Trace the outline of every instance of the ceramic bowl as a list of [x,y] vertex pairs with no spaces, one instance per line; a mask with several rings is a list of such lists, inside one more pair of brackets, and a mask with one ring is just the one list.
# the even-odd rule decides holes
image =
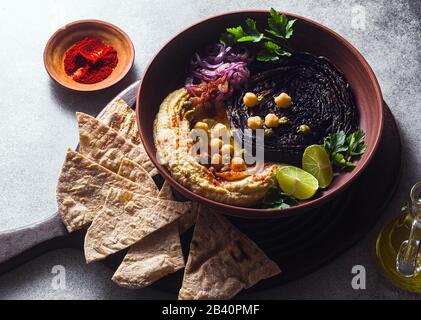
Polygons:
[[[124,78],[130,70],[133,65],[135,54],[134,47],[128,35],[119,28],[109,23],[97,20],[81,20],[69,24],[55,32],[46,45],[44,52],[44,64],[47,71],[53,80],[62,86],[69,89],[79,91],[95,91],[104,89],[114,85]],[[86,37],[95,37],[110,45],[117,51],[118,59],[118,64],[109,77],[100,82],[92,84],[83,84],[75,81],[65,73],[63,62],[66,51],[75,43]]]
[[333,198],[350,186],[364,171],[375,153],[380,141],[383,125],[383,100],[381,91],[375,75],[367,62],[359,52],[346,40],[335,32],[317,22],[308,19],[294,14],[286,13],[289,17],[298,19],[294,27],[293,47],[297,50],[327,57],[338,69],[342,71],[350,84],[353,91],[360,118],[360,126],[366,133],[366,143],[368,148],[364,155],[357,161],[354,169],[336,176],[331,185],[327,190],[319,192],[316,197],[310,200],[301,202],[296,206],[287,209],[273,210],[249,208],[234,206],[213,201],[192,192],[173,178],[168,170],[159,163],[156,158],[156,150],[153,139],[153,123],[159,109],[160,104],[169,93],[183,86],[186,74],[185,69],[189,57],[196,51],[208,44],[217,40],[226,27],[239,25],[248,17],[255,19],[258,24],[265,25],[268,15],[268,11],[242,11],[228,13],[209,18],[197,23],[178,34],[167,43],[156,55],[146,69],[142,78],[137,98],[137,114],[140,133],[146,150],[159,171],[179,193],[190,199],[206,205],[226,214],[247,218],[276,218],[285,217],[308,211]]

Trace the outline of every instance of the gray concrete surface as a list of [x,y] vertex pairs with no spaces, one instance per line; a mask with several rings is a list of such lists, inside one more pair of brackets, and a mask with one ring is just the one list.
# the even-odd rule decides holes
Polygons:
[[[300,280],[276,289],[243,298],[316,299],[382,299],[401,298],[414,299],[419,297],[394,288],[379,273],[375,266],[374,241],[382,224],[398,215],[401,203],[406,200],[410,186],[421,177],[421,95],[420,86],[421,6],[419,0],[413,1],[326,1],[297,0],[260,1],[256,0],[228,1],[161,0],[157,1],[57,0],[29,1],[0,1],[0,37],[2,45],[0,52],[1,77],[0,84],[0,231],[20,227],[47,217],[56,210],[55,193],[56,180],[67,148],[77,144],[77,131],[74,113],[81,110],[95,115],[108,101],[126,86],[139,77],[153,54],[178,31],[204,17],[230,10],[247,9],[265,9],[271,6],[305,16],[320,22],[340,33],[362,52],[376,73],[385,97],[400,126],[403,142],[403,173],[397,194],[381,220],[366,238],[345,254],[324,268]],[[124,29],[132,37],[137,53],[135,67],[129,76],[116,87],[98,94],[72,93],[57,87],[49,78],[43,67],[42,56],[44,46],[50,35],[59,27],[68,22],[87,18],[96,18],[112,22]],[[0,299],[122,299],[175,298],[152,288],[133,292],[118,288],[110,281],[111,271],[101,264],[86,266],[81,252],[68,249],[49,253],[7,274],[0,277]],[[367,289],[356,291],[351,288],[351,267],[357,264],[364,265],[367,270]],[[53,277],[51,270],[54,265],[62,265],[66,268],[67,286],[66,290],[54,290],[51,284]],[[361,8],[366,12],[365,30],[353,27],[353,20]]]

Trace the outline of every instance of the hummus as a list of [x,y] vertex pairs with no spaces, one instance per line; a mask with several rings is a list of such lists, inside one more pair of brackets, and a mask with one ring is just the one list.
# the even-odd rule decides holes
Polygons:
[[157,151],[157,156],[161,163],[166,166],[176,180],[181,184],[195,193],[215,201],[232,205],[241,206],[252,206],[258,204],[262,199],[267,191],[275,182],[274,173],[275,165],[271,164],[266,164],[264,168],[255,174],[249,175],[245,175],[244,178],[234,181],[215,176],[214,173],[205,166],[199,163],[191,151],[193,143],[189,135],[191,130],[189,121],[182,118],[182,106],[185,101],[189,99],[189,95],[186,89],[182,88],[168,95],[162,103],[158,114],[154,123],[154,140]]

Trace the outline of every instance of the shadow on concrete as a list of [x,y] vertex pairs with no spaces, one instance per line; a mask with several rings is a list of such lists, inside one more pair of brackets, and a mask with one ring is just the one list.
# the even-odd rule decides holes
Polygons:
[[58,107],[63,109],[63,111],[72,113],[79,112],[84,112],[93,115],[97,115],[106,105],[110,101],[122,91],[140,78],[138,70],[135,65],[130,71],[127,76],[114,86],[100,91],[90,92],[80,92],[74,91],[61,87],[52,80],[49,83],[51,95],[56,102]]

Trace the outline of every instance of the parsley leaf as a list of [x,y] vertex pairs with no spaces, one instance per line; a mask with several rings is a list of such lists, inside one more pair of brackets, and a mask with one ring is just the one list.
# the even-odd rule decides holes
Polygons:
[[259,61],[262,61],[266,62],[271,61],[278,61],[280,56],[291,56],[291,53],[288,52],[284,50],[280,46],[273,42],[269,41],[265,42],[264,41],[263,47],[259,52],[256,59]]
[[291,207],[293,205],[297,204],[298,202],[295,198],[287,194],[280,191],[281,190],[275,187],[272,187],[267,191],[263,200],[263,207],[266,208],[279,209],[283,209]]
[[226,45],[230,45],[236,42],[242,43],[243,42],[256,42],[254,43],[260,42],[264,35],[257,29],[256,22],[252,19],[248,18],[243,26],[231,27],[226,29],[227,33],[222,34],[220,41]]
[[357,130],[357,131],[353,133],[348,137],[347,142],[349,146],[349,150],[348,151],[350,156],[359,156],[363,154],[366,151],[367,147],[364,142],[365,138],[365,133],[361,130]]
[[243,24],[239,26],[226,28],[226,32],[220,35],[220,42],[226,45],[233,45],[237,43],[252,43],[259,44],[259,49],[257,56],[257,61],[271,62],[279,60],[283,56],[287,57],[291,56],[291,50],[288,45],[288,41],[293,35],[293,26],[297,19],[289,20],[287,16],[283,14],[279,14],[275,9],[271,8],[268,20],[268,29],[264,30],[268,33],[265,34],[258,29],[256,21],[248,17]]
[[241,25],[237,27],[233,27],[229,28],[226,29],[227,33],[228,34],[223,34],[227,37],[231,39],[231,41],[236,42],[241,38],[245,36],[246,35]]
[[348,161],[342,153],[334,153],[332,156],[333,164],[340,168],[343,167],[354,167],[354,165],[353,163]]
[[289,20],[286,27],[285,36],[286,39],[290,39],[293,35],[294,32],[293,27],[294,23],[298,20],[296,19],[292,19],[294,20]]
[[365,144],[365,134],[362,130],[358,130],[347,136],[344,131],[340,131],[336,133],[331,134],[324,139],[323,146],[327,152],[330,156],[332,162],[338,169],[351,168],[355,165],[351,162],[352,158],[360,156],[367,150],[367,146]]
[[256,26],[256,21],[252,20],[254,19],[247,18],[245,23],[244,30],[246,35],[237,40],[239,41],[237,42],[260,42],[264,36],[263,33],[259,32],[259,31]]
[[270,12],[270,16],[268,19],[268,25],[270,29],[266,30],[269,33],[277,37],[284,39],[289,39],[292,37],[293,33],[293,26],[296,21],[296,19],[292,20],[288,20],[287,16],[283,14],[279,14],[275,9],[271,8]]
[[349,149],[345,146],[346,139],[346,135],[344,131],[339,131],[339,132],[331,134],[326,138],[324,139],[324,143],[323,145],[329,154],[333,154],[339,152],[345,152]]

